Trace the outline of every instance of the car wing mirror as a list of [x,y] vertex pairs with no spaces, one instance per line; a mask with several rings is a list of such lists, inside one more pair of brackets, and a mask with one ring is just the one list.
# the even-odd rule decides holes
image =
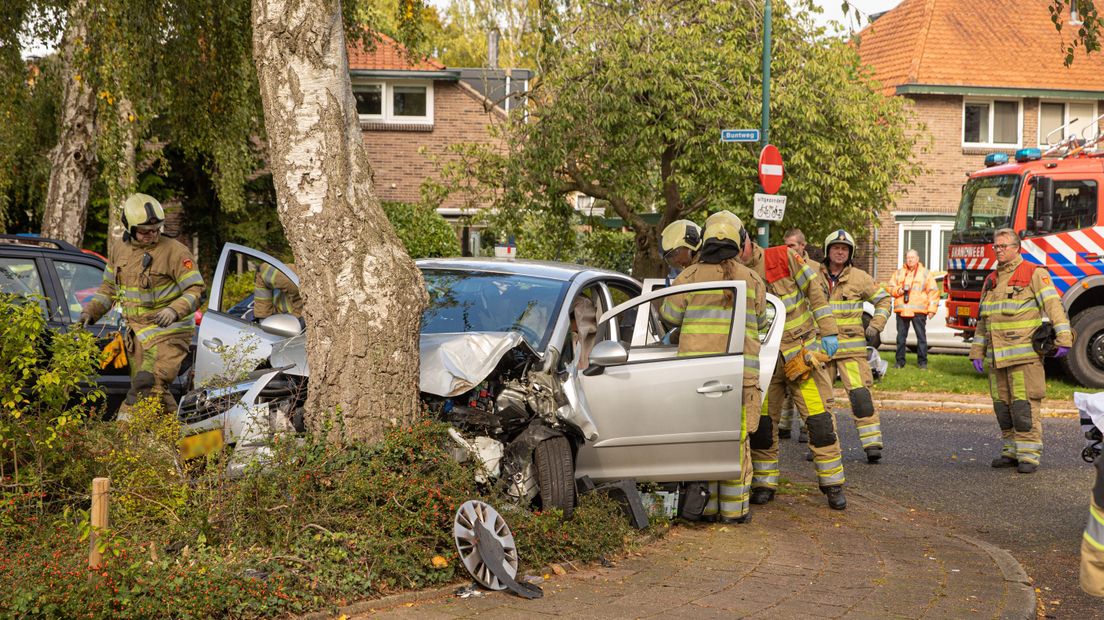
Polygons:
[[589,366],[582,372],[586,375],[590,376],[602,373],[605,367],[610,366],[614,366],[626,363],[628,359],[628,351],[620,342],[612,340],[606,340],[596,344],[591,351],[589,357]]
[[298,318],[290,314],[282,313],[268,316],[260,322],[260,328],[265,332],[269,334],[286,337],[292,337],[301,333],[302,327]]

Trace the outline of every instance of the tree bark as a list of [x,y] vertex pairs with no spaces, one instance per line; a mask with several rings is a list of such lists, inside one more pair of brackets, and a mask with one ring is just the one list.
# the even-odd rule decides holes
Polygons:
[[83,241],[90,189],[96,175],[95,134],[95,102],[94,93],[81,73],[77,60],[77,53],[87,37],[87,0],[74,0],[69,13],[65,34],[61,45],[63,82],[58,144],[48,153],[51,169],[41,231],[42,236],[64,240],[79,246]]
[[[108,184],[109,190],[108,239],[120,238],[124,230],[121,219],[123,206],[127,197],[135,190],[137,184],[136,171],[136,123],[132,120],[133,112],[133,105],[128,97],[120,97],[116,112],[122,138],[119,155],[114,176]],[[108,243],[109,249],[114,247],[114,243]]]
[[349,438],[375,439],[390,425],[410,420],[418,410],[418,340],[421,311],[428,300],[420,272],[407,254],[372,190],[370,169],[357,116],[349,76],[339,0],[252,0],[253,48],[269,145],[269,160],[277,195],[278,213],[292,247],[305,300],[308,363],[311,373],[306,422],[317,429],[326,415],[339,411]]

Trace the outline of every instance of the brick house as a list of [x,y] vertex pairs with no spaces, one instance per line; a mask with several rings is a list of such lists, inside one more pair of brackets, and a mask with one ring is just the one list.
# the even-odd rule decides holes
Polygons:
[[[439,178],[437,167],[431,159],[447,157],[447,146],[458,143],[497,142],[490,129],[493,124],[504,121],[510,108],[525,104],[518,94],[527,90],[531,72],[527,70],[448,68],[433,58],[411,58],[400,44],[381,34],[374,50],[367,51],[357,46],[349,46],[349,70],[365,143],[372,166],[377,197],[385,201],[417,202],[420,198],[420,187],[425,178]],[[454,195],[437,210],[456,224],[465,252],[478,251],[480,244],[478,232],[465,223],[465,215],[460,208],[464,197]]]
[[934,270],[945,270],[947,249],[963,183],[969,173],[982,168],[985,155],[992,152],[1012,153],[1021,148],[1043,146],[1080,132],[1104,112],[1104,54],[1078,55],[1071,67],[1065,68],[1063,39],[1076,29],[1068,26],[1058,34],[1048,13],[1051,0],[903,0],[897,7],[882,14],[856,36],[858,51],[887,96],[907,97],[917,119],[925,124],[932,141],[928,153],[917,153],[928,170],[882,214],[880,224],[870,235],[878,247],[877,257],[866,256],[866,268],[883,282],[902,264],[905,252],[912,247],[920,253],[922,261]]

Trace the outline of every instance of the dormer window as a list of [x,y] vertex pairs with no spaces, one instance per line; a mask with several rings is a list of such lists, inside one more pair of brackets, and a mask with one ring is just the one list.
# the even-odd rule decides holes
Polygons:
[[391,124],[433,124],[433,81],[405,81],[353,83],[353,88],[358,114],[362,122],[369,122]]

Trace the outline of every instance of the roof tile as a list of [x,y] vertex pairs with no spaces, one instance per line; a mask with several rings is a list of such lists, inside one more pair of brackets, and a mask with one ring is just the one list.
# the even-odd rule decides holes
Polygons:
[[412,54],[402,45],[390,37],[378,32],[375,36],[377,40],[373,50],[367,50],[358,42],[352,42],[347,45],[350,70],[388,70],[411,71],[433,71],[445,69],[445,65],[430,56],[422,58]]

